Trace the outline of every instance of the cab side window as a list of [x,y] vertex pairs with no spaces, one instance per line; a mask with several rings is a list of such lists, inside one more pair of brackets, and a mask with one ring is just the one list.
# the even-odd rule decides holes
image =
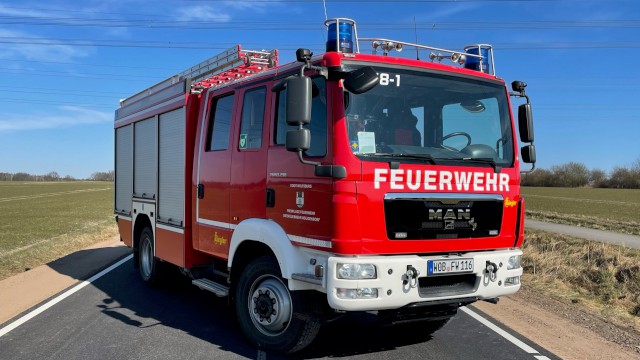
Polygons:
[[[312,107],[312,113],[311,124],[304,126],[310,129],[311,135],[311,148],[303,154],[309,157],[322,157],[326,155],[327,149],[327,119],[326,90],[325,79],[322,77],[313,78]],[[288,130],[295,129],[295,126],[288,126],[286,122],[286,88],[277,94],[276,105],[276,122],[275,137],[274,142],[278,145],[284,145],[286,140],[286,134]]]
[[208,131],[206,151],[216,151],[228,149],[232,119],[234,99],[234,94],[230,94],[214,99],[211,107]]
[[264,118],[266,91],[265,87],[248,90],[244,93],[242,112],[241,127],[239,138],[239,149],[253,149],[260,148],[262,144],[262,134]]

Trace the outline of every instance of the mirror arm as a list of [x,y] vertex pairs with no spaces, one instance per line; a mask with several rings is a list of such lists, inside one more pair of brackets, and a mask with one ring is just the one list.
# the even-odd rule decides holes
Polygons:
[[304,76],[304,73],[307,69],[315,71],[326,79],[330,78],[329,77],[329,72],[327,68],[319,66],[315,66],[311,64],[310,60],[306,60],[305,64],[301,67],[300,72],[300,77]]
[[298,150],[298,157],[299,161],[303,164],[312,165],[317,166],[322,164],[319,162],[308,161],[303,158],[303,150]]
[[524,91],[520,93],[516,92],[509,92],[509,94],[510,96],[523,97],[526,99],[526,103],[529,104],[531,104],[529,96],[524,93]]
[[520,173],[522,174],[526,174],[531,173],[535,170],[536,166],[535,168],[535,163],[532,163],[531,166],[532,166],[531,169],[522,171],[521,169]]

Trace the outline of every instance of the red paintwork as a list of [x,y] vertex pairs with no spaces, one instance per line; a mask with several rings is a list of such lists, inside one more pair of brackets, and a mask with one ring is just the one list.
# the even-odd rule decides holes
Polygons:
[[130,247],[132,247],[132,222],[129,220],[125,220],[121,218],[118,218],[117,224],[121,240],[122,240],[124,244]]
[[185,236],[182,234],[156,227],[155,237],[156,235],[155,249],[156,257],[160,258],[173,264],[182,267],[185,265]]
[[[165,251],[159,247],[158,255],[168,261],[187,267],[210,262],[210,256],[227,259],[232,232],[226,224],[236,225],[248,218],[265,218],[277,222],[287,234],[332,242],[331,251],[338,254],[413,254],[443,252],[457,252],[490,249],[521,247],[524,235],[524,200],[520,198],[520,177],[518,151],[512,168],[503,168],[501,173],[509,175],[509,191],[474,191],[478,193],[497,193],[512,201],[521,202],[520,231],[516,239],[516,224],[518,206],[505,206],[500,236],[464,240],[390,241],[386,236],[383,202],[384,193],[411,191],[390,189],[390,182],[381,183],[379,188],[374,187],[375,169],[389,169],[388,163],[362,162],[350,151],[342,99],[342,89],[339,81],[327,81],[328,130],[327,153],[324,158],[313,160],[328,164],[343,165],[347,171],[347,177],[339,180],[314,176],[314,166],[300,164],[295,153],[289,152],[282,145],[274,145],[275,95],[270,89],[281,80],[272,78],[285,68],[287,73],[295,68],[290,64],[286,64],[276,70],[252,77],[241,82],[206,90],[201,94],[186,95],[186,133],[185,230],[183,238],[157,231],[159,243],[170,242]],[[261,149],[239,150],[238,145],[243,94],[246,90],[256,86],[267,86],[267,94],[262,145]],[[211,99],[231,92],[235,93],[229,150],[206,152],[204,143],[200,143],[200,134],[207,131]],[[374,62],[430,69],[501,81],[493,76],[455,66],[408,59],[357,54],[349,57],[336,53],[326,53],[321,60],[321,65],[329,67],[340,66],[343,61]],[[493,173],[492,168],[401,164],[400,169],[404,171],[420,171],[431,170],[459,172]],[[265,188],[275,189],[276,197],[275,208],[265,208]],[[296,207],[296,192],[304,191],[305,204],[302,208]],[[205,199],[197,199],[196,188],[199,183],[205,185]],[[131,224],[125,225],[119,225],[122,234],[131,234]],[[198,222],[198,218],[208,220],[208,224]],[[306,216],[304,220],[291,214]],[[437,192],[456,192],[445,189]],[[180,243],[185,247],[181,254]],[[144,118],[148,113],[135,118]],[[466,193],[475,193],[472,188]],[[512,126],[515,140],[515,126]]]

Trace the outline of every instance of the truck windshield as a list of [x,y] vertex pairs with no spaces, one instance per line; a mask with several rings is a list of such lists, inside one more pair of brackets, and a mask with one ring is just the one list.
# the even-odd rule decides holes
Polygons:
[[[513,165],[513,136],[505,87],[497,82],[390,67],[374,67],[379,77],[379,84],[368,92],[356,95],[345,90],[345,112],[351,149],[359,158],[374,160],[379,157],[388,161],[389,157],[397,158],[399,162],[426,160],[431,163],[452,163],[463,162],[467,165],[488,164],[507,167]],[[349,65],[344,69],[350,71],[358,67]]]

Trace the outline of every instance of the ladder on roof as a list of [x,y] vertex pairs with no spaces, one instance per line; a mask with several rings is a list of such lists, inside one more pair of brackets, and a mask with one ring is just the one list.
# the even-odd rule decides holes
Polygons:
[[195,93],[204,89],[218,86],[262,72],[278,65],[278,53],[277,49],[269,51],[243,50],[240,45],[236,45],[218,54],[156,84],[138,93],[120,101],[120,107],[122,108],[167,89],[185,80],[187,85],[183,93],[190,90]]
[[218,86],[232,81],[264,71],[277,65],[278,59],[278,53],[275,49],[270,51],[242,50],[241,46],[237,45],[178,74],[181,77],[190,79],[193,90]]

